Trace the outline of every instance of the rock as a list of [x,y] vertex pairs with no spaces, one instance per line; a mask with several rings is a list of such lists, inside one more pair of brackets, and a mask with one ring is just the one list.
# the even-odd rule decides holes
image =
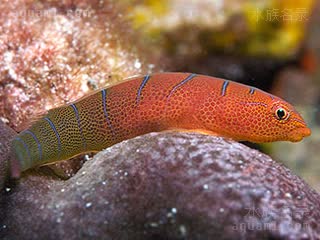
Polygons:
[[0,122],[0,190],[3,189],[4,185],[8,172],[9,165],[8,162],[9,157],[10,153],[10,145],[11,141],[16,134],[16,132],[10,128],[5,125],[1,120]]
[[27,172],[11,190],[3,193],[4,200],[0,210],[1,214],[0,239],[186,239],[308,239],[320,237],[320,211],[319,194],[310,188],[306,183],[283,166],[273,161],[270,157],[236,142],[218,137],[186,133],[152,133],[131,139],[115,145],[97,154],[92,160],[85,162],[79,172],[66,181],[31,171]]

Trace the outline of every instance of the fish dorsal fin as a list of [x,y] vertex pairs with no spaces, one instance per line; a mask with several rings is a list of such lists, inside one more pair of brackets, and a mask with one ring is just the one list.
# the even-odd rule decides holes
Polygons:
[[40,119],[44,117],[48,112],[47,110],[42,110],[38,112],[32,115],[34,116],[30,117],[32,118],[26,119],[18,126],[16,130],[18,131],[16,132],[20,132],[29,128],[36,122]]
[[30,119],[24,120],[24,122],[18,126],[16,130],[20,132],[27,129],[33,125],[36,122],[41,119],[48,114],[51,110],[65,106],[69,105],[73,103],[77,103],[85,98],[103,90],[104,89],[109,88],[116,85],[132,80],[136,78],[143,77],[140,75],[136,75],[125,79],[121,81],[101,87],[95,90],[89,91],[79,98],[68,101],[63,102],[58,104],[54,104],[53,107],[48,110],[41,110],[34,114]]
[[24,119],[24,122],[20,124],[17,128],[17,131],[20,132],[29,128],[35,123],[44,117],[53,109],[55,109],[64,106],[69,103],[63,102],[61,103],[59,103],[53,104],[52,108],[46,109],[44,109],[36,110],[34,114],[27,119]]

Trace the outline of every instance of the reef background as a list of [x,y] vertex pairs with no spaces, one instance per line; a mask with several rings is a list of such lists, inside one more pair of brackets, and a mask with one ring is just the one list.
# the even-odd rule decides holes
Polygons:
[[[319,80],[320,2],[309,0],[279,1],[191,0],[134,0],[83,0],[68,1],[4,0],[0,4],[0,239],[215,239],[289,239],[320,239],[320,188],[319,137],[320,113]],[[121,81],[127,77],[160,71],[186,71],[221,77],[251,85],[273,93],[296,105],[313,131],[312,136],[298,143],[281,142],[258,145],[246,143],[250,148],[240,143],[218,137],[187,133],[152,133],[122,142],[96,154],[93,158],[84,156],[47,167],[34,168],[23,173],[18,181],[8,181],[7,174],[11,139],[40,115],[51,108],[75,100],[92,91]]]
[[184,0],[162,1],[125,1],[90,1],[86,0],[72,1],[29,1],[15,0],[0,2],[0,120],[17,131],[23,129],[42,113],[51,108],[74,100],[93,90],[118,82],[129,76],[161,71],[186,71],[200,73],[229,79],[258,87],[276,94],[297,106],[302,112],[313,132],[312,136],[297,144],[287,143],[278,143],[259,145],[251,145],[269,154],[275,159],[281,161],[320,192],[319,161],[319,102],[319,41],[319,1],[258,1],[254,3],[250,1],[190,1]]

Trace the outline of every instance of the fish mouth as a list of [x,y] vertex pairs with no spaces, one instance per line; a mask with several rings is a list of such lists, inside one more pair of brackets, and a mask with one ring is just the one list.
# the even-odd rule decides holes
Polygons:
[[310,128],[309,128],[305,125],[302,127],[300,127],[296,128],[290,132],[289,136],[288,136],[290,141],[293,142],[297,142],[301,141],[304,137],[307,137],[311,135],[311,131]]

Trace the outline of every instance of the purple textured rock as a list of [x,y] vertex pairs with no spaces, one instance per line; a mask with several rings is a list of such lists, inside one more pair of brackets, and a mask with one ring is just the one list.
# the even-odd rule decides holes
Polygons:
[[4,185],[5,179],[7,177],[9,165],[8,162],[10,151],[10,145],[11,141],[16,134],[16,132],[9,127],[5,125],[1,120],[0,122],[0,189],[2,189]]
[[5,193],[5,203],[0,211],[6,211],[1,220],[0,237],[7,239],[159,239],[308,239],[320,237],[320,212],[319,195],[302,180],[294,175],[290,171],[267,156],[236,142],[206,135],[185,133],[150,133],[115,145],[99,153],[90,161],[86,162],[77,174],[66,181],[33,172],[26,174],[12,190]]

